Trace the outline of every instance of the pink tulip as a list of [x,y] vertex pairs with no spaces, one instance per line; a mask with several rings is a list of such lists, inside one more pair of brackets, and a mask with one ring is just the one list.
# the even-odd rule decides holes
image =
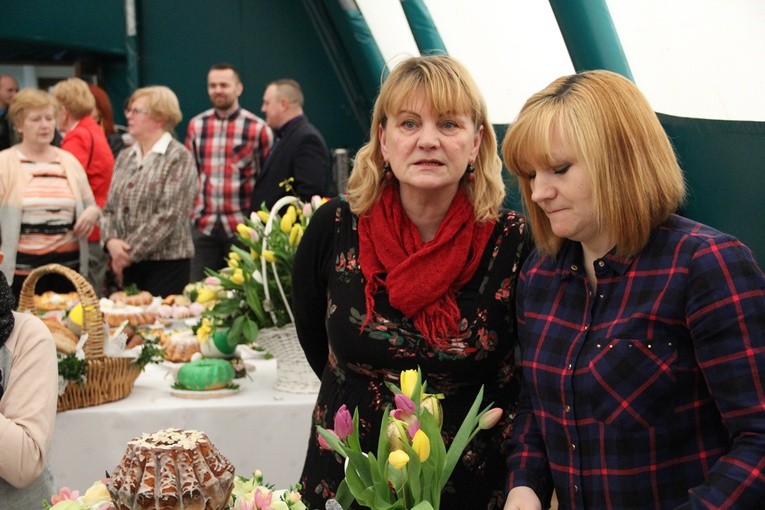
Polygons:
[[415,435],[420,428],[419,420],[415,419],[408,425],[407,430],[407,432],[409,439],[413,439]]
[[[322,435],[317,433],[318,435],[318,441],[321,448],[325,450],[333,450],[333,449]],[[336,435],[334,431],[331,429],[327,429],[328,431],[329,432]]]
[[489,429],[495,426],[499,421],[503,413],[502,409],[498,408],[494,408],[484,413],[479,419],[479,428],[483,430]]
[[270,509],[271,505],[272,497],[273,493],[270,491],[262,491],[258,489],[255,491],[254,496],[255,508],[265,510]]
[[76,500],[79,496],[79,490],[72,491],[67,487],[62,487],[59,491],[59,493],[51,497],[51,501],[54,505],[62,501],[69,500]]
[[414,402],[408,397],[402,393],[395,394],[394,401],[398,410],[401,410],[404,414],[409,415],[413,414],[416,409]]
[[352,417],[345,404],[343,404],[338,410],[334,419],[334,432],[340,440],[344,440],[353,432],[354,426]]

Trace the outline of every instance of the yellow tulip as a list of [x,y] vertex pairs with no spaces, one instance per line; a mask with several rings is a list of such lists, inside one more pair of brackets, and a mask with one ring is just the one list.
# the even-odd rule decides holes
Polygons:
[[252,248],[250,248],[250,255],[254,261],[259,259],[259,255],[257,251],[256,251]]
[[231,260],[241,261],[241,256],[237,253],[233,251],[228,253],[228,258]]
[[297,218],[297,214],[295,206],[289,206],[287,211],[281,219],[280,224],[280,228],[282,232],[286,233],[290,233],[291,229]]
[[215,290],[203,288],[198,292],[197,296],[196,301],[202,304],[212,301],[216,300],[218,296],[218,292]]
[[248,226],[242,223],[239,223],[236,228],[237,232],[240,236],[245,238],[249,238],[250,235],[251,227]]
[[409,369],[411,370],[405,370],[400,373],[400,380],[402,393],[403,393],[408,397],[413,400],[419,400],[419,398],[415,399],[412,395],[418,378],[418,374],[417,370]]
[[276,262],[276,258],[275,253],[271,250],[264,250],[263,255],[263,256],[267,262],[272,263]]
[[260,210],[258,211],[257,212],[258,216],[260,219],[264,224],[268,222],[269,218],[269,214],[267,212]]
[[243,272],[240,268],[236,268],[230,279],[234,284],[239,285],[243,284],[244,280]]
[[408,455],[404,451],[400,450],[395,450],[390,453],[388,459],[389,464],[395,469],[400,470],[406,466],[410,460]]
[[418,457],[421,462],[425,462],[428,458],[430,454],[430,443],[429,439],[425,433],[420,429],[415,434],[412,440],[412,447],[417,454]]
[[299,243],[302,238],[303,232],[303,227],[298,222],[292,226],[290,233],[289,243],[291,246],[295,246]]

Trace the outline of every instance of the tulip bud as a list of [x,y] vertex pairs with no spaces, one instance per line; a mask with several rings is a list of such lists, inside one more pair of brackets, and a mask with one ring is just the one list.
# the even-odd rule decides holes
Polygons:
[[354,426],[352,417],[345,404],[344,404],[338,409],[334,419],[334,430],[339,439],[342,440],[346,439],[353,431]]
[[207,285],[214,286],[220,285],[220,281],[219,278],[213,276],[209,276],[204,279],[204,283]]
[[250,221],[256,226],[262,225],[263,223],[260,217],[256,211],[254,211],[250,213]]
[[260,241],[260,237],[257,231],[253,229],[250,229],[248,233],[251,241],[256,243]]
[[285,233],[289,233],[291,229],[297,218],[297,213],[295,207],[291,205],[288,207],[287,211],[281,219],[280,222],[280,227],[281,231]]
[[276,262],[276,257],[274,251],[270,250],[264,250],[263,252],[263,256],[267,262],[272,263]]
[[262,285],[264,283],[262,275],[260,271],[258,270],[254,270],[252,274],[253,279],[258,283]]
[[292,227],[290,231],[289,243],[291,246],[295,246],[299,243],[302,238],[303,234],[303,227],[299,223],[295,223]]
[[257,210],[257,214],[264,225],[268,222],[270,216],[267,212],[260,210],[258,212]]
[[489,429],[493,427],[498,423],[502,416],[503,410],[499,408],[492,408],[480,416],[479,421],[479,428],[483,430]]
[[237,285],[242,285],[244,282],[244,277],[241,268],[236,268],[230,278],[231,282]]
[[415,419],[410,422],[407,429],[407,435],[411,440],[420,429],[420,425],[419,420],[415,418]]
[[412,440],[412,447],[417,454],[418,457],[421,462],[425,462],[428,458],[430,454],[430,441],[426,434],[421,430],[417,430]]
[[314,211],[317,209],[324,203],[321,196],[317,195],[313,195],[311,198],[311,206]]
[[[319,444],[322,449],[327,450],[333,450],[333,449],[326,440],[321,434],[317,433],[318,441]],[[334,434],[334,431],[331,429],[327,429],[330,433]]]
[[403,435],[405,434],[404,427],[405,423],[394,419],[390,419],[386,431],[386,436],[390,450],[399,450],[404,449],[404,443],[407,442]]
[[424,399],[423,399],[420,406],[430,412],[434,417],[439,428],[441,428],[443,421],[443,413],[442,408],[440,402],[437,397],[433,395],[429,395]]
[[400,379],[401,389],[404,394],[411,399],[415,398],[412,394],[414,390],[416,383],[418,379],[418,374],[417,370],[405,370],[400,373]]
[[404,468],[408,463],[410,459],[408,455],[404,451],[400,450],[395,450],[390,453],[388,459],[389,464],[395,469],[400,470]]
[[245,238],[249,237],[249,233],[252,229],[246,225],[242,223],[238,223],[236,227],[237,232],[240,236]]
[[398,410],[402,411],[406,415],[410,415],[414,413],[416,409],[414,402],[408,397],[402,393],[397,393],[394,398],[394,401]]

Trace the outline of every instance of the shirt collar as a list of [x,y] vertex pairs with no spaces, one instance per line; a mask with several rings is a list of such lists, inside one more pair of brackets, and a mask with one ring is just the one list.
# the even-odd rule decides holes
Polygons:
[[278,129],[274,129],[274,133],[277,138],[281,138],[288,129],[296,124],[306,116],[303,115],[299,115],[289,120]]
[[[172,140],[172,136],[169,132],[165,132],[152,147],[149,153],[154,153],[165,154],[169,145]],[[132,147],[134,152],[138,157],[140,159],[144,158],[139,143],[134,143]]]
[[[558,256],[558,269],[565,279],[577,275],[584,276],[585,270],[583,264],[583,260],[581,243],[575,241],[565,240]],[[624,275],[632,263],[635,258],[623,258],[615,256],[616,247],[613,247],[605,256],[596,260],[594,264],[606,266],[614,273],[620,275]]]

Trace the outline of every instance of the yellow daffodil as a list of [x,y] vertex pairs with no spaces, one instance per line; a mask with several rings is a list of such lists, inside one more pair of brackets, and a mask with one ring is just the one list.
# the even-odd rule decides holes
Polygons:
[[400,373],[400,381],[402,393],[403,393],[408,397],[413,400],[419,400],[419,398],[415,399],[412,395],[414,391],[415,386],[418,379],[418,374],[417,370],[405,370]]
[[290,233],[293,225],[297,219],[297,212],[294,206],[290,205],[284,215],[281,219],[280,224],[280,228],[282,232],[286,233]]
[[408,463],[410,459],[408,455],[404,451],[400,450],[395,450],[389,453],[388,460],[389,464],[395,469],[400,470],[404,468]]
[[426,434],[425,434],[421,429],[417,431],[412,439],[412,447],[417,454],[418,457],[421,462],[425,462],[430,455],[430,441]]
[[295,246],[299,243],[302,238],[303,232],[303,227],[299,223],[295,223],[292,227],[290,232],[289,243],[291,246]]

